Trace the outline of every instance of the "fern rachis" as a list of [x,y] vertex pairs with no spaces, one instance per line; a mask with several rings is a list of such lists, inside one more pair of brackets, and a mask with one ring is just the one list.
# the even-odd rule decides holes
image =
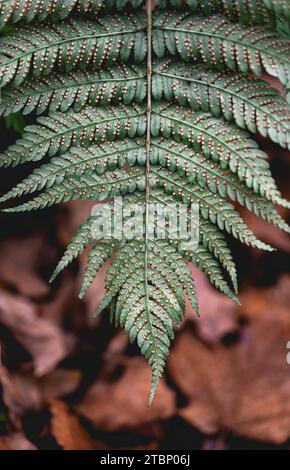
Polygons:
[[[245,244],[267,250],[273,248],[256,239],[232,203],[236,201],[265,220],[288,232],[290,228],[280,216],[274,205],[289,207],[272,178],[267,156],[249,134],[257,133],[285,148],[290,148],[289,108],[284,97],[262,78],[265,72],[279,79],[287,91],[290,87],[290,42],[287,36],[290,15],[285,0],[242,0],[238,3],[227,0],[159,0],[155,2],[139,0],[72,0],[63,3],[46,0],[39,2],[7,0],[0,3],[0,24],[17,23],[12,31],[0,38],[0,83],[1,91],[0,114],[4,116],[20,111],[24,114],[38,114],[36,125],[26,127],[23,136],[0,156],[0,165],[6,167],[35,161],[37,166],[31,174],[1,198],[1,202],[35,193],[30,200],[5,210],[10,211],[32,210],[72,199],[90,199],[98,201],[122,195],[125,204],[145,204],[145,228],[142,240],[93,240],[94,215],[83,223],[67,248],[53,275],[52,280],[89,245],[90,251],[80,296],[84,296],[102,265],[116,253],[106,276],[106,294],[96,314],[108,307],[113,321],[125,329],[131,341],[136,341],[152,368],[151,402],[165,366],[175,326],[180,324],[185,313],[185,296],[198,314],[198,305],[194,283],[187,265],[191,262],[206,273],[214,286],[237,302],[237,273],[224,233],[230,234]],[[184,251],[177,240],[150,240],[148,234],[148,208],[151,203],[170,205],[179,202],[200,204],[200,238],[198,249]],[[233,286],[234,292],[226,279],[226,271]]]

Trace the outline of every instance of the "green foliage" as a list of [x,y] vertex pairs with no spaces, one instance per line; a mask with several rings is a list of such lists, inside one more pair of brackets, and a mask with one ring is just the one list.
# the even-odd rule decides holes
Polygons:
[[[198,249],[184,251],[180,242],[170,239],[168,225],[165,240],[149,240],[146,223],[140,240],[111,239],[96,241],[93,236],[95,215],[84,221],[68,246],[52,276],[52,280],[86,249],[90,247],[80,297],[84,296],[101,267],[111,259],[105,280],[106,294],[95,314],[109,308],[112,322],[125,329],[131,341],[135,340],[152,368],[151,402],[165,366],[174,331],[184,316],[187,297],[198,316],[198,302],[189,262],[205,273],[216,288],[237,302],[237,272],[225,234],[229,234],[247,245],[271,251],[272,247],[257,239],[238,213],[237,203],[287,233],[290,229],[274,205],[289,207],[272,178],[267,156],[250,134],[259,134],[284,148],[290,148],[289,120],[290,114],[286,99],[265,80],[266,74],[276,77],[289,92],[290,74],[289,8],[284,0],[158,0],[153,11],[141,0],[118,0],[20,1],[8,0],[0,4],[0,25],[6,25],[0,44],[0,114],[10,120],[14,113],[37,114],[36,123],[26,127],[21,139],[0,155],[0,165],[5,167],[32,162],[40,162],[29,176],[1,197],[1,202],[31,194],[30,200],[5,210],[9,212],[38,209],[69,200],[111,201],[112,196],[123,196],[124,205],[156,203],[167,206],[179,202],[187,204],[198,203],[200,210],[200,237]],[[158,220],[152,229],[158,230]]]
[[25,120],[23,116],[20,112],[17,112],[9,114],[5,117],[5,125],[7,129],[12,129],[16,132],[20,134],[22,134],[26,125],[26,124]]

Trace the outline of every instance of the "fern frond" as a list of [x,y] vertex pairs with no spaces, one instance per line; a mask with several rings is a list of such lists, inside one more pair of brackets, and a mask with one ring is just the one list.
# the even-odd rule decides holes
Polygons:
[[[237,276],[235,264],[223,233],[219,230],[217,226],[206,220],[200,215],[199,224],[200,240],[201,244],[215,256],[219,262],[228,273],[234,286],[235,292],[237,292]],[[165,194],[161,189],[157,189],[151,192],[151,201],[160,204],[165,204],[169,205],[174,203],[174,199],[171,194]],[[189,218],[188,214],[186,218]]]
[[[192,149],[182,144],[163,139],[159,140],[152,139],[151,163],[158,163],[174,172],[184,177],[191,183],[197,181],[200,187],[207,187],[211,192],[216,193],[225,198],[227,196],[234,201],[238,201],[241,205],[245,205],[248,209],[264,219],[278,225],[281,229],[287,226],[272,205],[258,195],[242,183],[242,179],[238,180],[236,176],[232,174],[231,170],[224,169],[218,164],[209,160],[203,155],[192,151]],[[272,202],[279,202],[274,197]]]
[[178,195],[185,204],[198,203],[200,212],[204,219],[209,220],[213,223],[218,225],[221,230],[225,230],[236,238],[240,239],[240,241],[248,245],[271,251],[273,248],[257,240],[253,233],[249,230],[238,213],[234,209],[233,205],[225,201],[220,197],[212,192],[193,183],[188,183],[180,176],[164,169],[159,170],[154,167],[151,171],[153,178],[155,175],[154,185],[157,180],[158,186],[164,188],[164,190]]
[[[111,316],[117,325],[122,326],[129,336],[131,342],[136,341],[152,369],[152,385],[149,403],[152,402],[159,380],[164,368],[169,351],[170,340],[174,339],[173,326],[179,324],[184,314],[184,302],[179,303],[177,289],[186,288],[177,275],[178,285],[173,288],[169,282],[167,274],[173,273],[171,265],[176,259],[182,260],[175,251],[169,248],[170,257],[162,256],[162,250],[168,253],[164,242],[156,241],[150,242],[148,277],[145,277],[144,270],[145,247],[143,242],[134,241],[127,245],[118,253],[117,258],[108,271],[106,283],[108,295],[115,297],[115,306]],[[156,266],[161,266],[160,259],[162,260],[161,272],[156,273]],[[180,269],[186,271],[186,264]],[[109,293],[112,288],[114,293]],[[126,276],[129,270],[130,276]]]
[[76,233],[67,247],[65,252],[50,278],[50,282],[53,282],[63,269],[64,269],[75,259],[81,254],[88,245],[90,243],[93,223],[94,223],[95,217],[91,217],[84,221],[80,226]]
[[290,65],[289,61],[290,43],[286,39],[282,39],[276,34],[259,27],[244,27],[238,24],[229,22],[226,18],[219,16],[214,16],[207,18],[195,16],[191,14],[168,13],[159,15],[155,22],[156,30],[153,32],[157,35],[153,44],[157,57],[164,57],[165,49],[173,56],[179,55],[184,61],[199,60],[210,65],[225,66],[232,70],[238,70],[244,73],[252,73],[260,77],[265,70],[271,76],[278,77],[282,84],[286,84],[290,76]]
[[93,142],[111,141],[118,138],[122,138],[127,136],[144,135],[146,127],[146,121],[144,113],[144,108],[136,106],[120,106],[117,108],[108,107],[95,109],[87,106],[84,111],[77,113],[72,111],[65,113],[56,113],[52,114],[48,117],[39,117],[37,126],[27,126],[21,140],[17,141],[16,145],[10,146],[0,157],[0,166],[12,166],[29,161],[36,161],[40,160],[47,155],[52,156],[58,153],[62,154],[73,145],[89,146]]
[[[127,165],[132,168],[137,165],[144,166],[145,161],[144,140],[140,139],[134,140],[125,139],[108,144],[94,145],[87,149],[81,148],[73,148],[62,156],[53,158],[50,163],[43,165],[0,199],[1,202],[46,188],[52,188],[52,190],[21,207],[26,209],[35,208],[36,201],[49,204],[61,201],[55,196],[66,189],[67,197],[74,197],[74,191],[79,190],[78,179],[75,185],[75,178],[81,176],[83,181],[87,177],[90,187],[92,171],[99,176],[108,171],[112,171],[118,168],[123,168]],[[227,196],[234,201],[237,201],[259,216],[288,232],[289,228],[271,204],[256,194],[239,180],[230,170],[224,169],[218,164],[212,161],[183,144],[169,140],[153,138],[151,147],[150,160],[152,165],[159,164],[166,168],[183,176],[191,183],[197,181],[200,187],[206,187],[213,193],[218,193],[223,199]]]
[[50,17],[54,20],[60,20],[66,18],[70,13],[74,13],[75,15],[94,14],[98,14],[103,10],[114,10],[112,9],[122,10],[127,4],[131,4],[135,8],[141,5],[144,0],[87,0],[84,2],[81,0],[57,0],[24,0],[20,1],[12,0],[4,0],[0,6],[0,27],[9,21],[15,23],[22,21],[29,23],[35,19],[42,21],[49,17]]
[[86,265],[79,297],[83,298],[97,274],[102,267],[106,261],[112,257],[116,248],[116,241],[108,239],[110,240],[101,240],[96,243],[90,251],[88,257],[88,261]]
[[[237,290],[237,281],[235,264],[223,233],[213,223],[206,221],[201,215],[199,227],[200,233],[200,241],[206,249],[210,251],[228,273],[232,281],[235,290]],[[168,231],[168,227],[162,227],[166,233],[166,239],[169,243],[161,246],[161,240],[159,240],[159,249],[166,253],[166,250],[176,251],[181,258],[186,258],[191,262],[195,250],[191,250],[184,252],[184,248],[180,248],[178,241],[170,239],[170,235]],[[166,193],[160,188],[150,190],[150,197],[151,203],[155,203],[161,206],[171,205],[178,200],[175,195]],[[171,272],[167,271],[166,275],[171,284],[177,286],[186,276],[189,286],[190,282],[188,277],[189,273],[179,271],[176,260],[175,263],[169,263],[172,268]],[[133,203],[145,204],[145,194],[132,193],[124,195],[123,199],[125,203],[125,207]],[[238,301],[224,281],[221,285],[223,289],[222,292],[227,293],[233,300]],[[199,309],[194,292],[192,296],[188,295],[191,300],[194,310],[198,315]],[[162,259],[156,264],[155,269],[162,275],[163,266]],[[112,264],[117,269],[121,269],[114,260]],[[159,226],[158,219],[154,221],[155,229]],[[186,214],[189,228],[191,222],[188,214]],[[183,296],[177,298],[181,302]],[[221,274],[221,271],[218,267],[217,272]],[[220,278],[216,278],[216,281],[220,282]],[[213,279],[216,275],[212,273]],[[114,228],[114,224],[112,224],[112,229]],[[125,271],[124,275],[129,273]],[[91,225],[93,229],[93,221]],[[215,261],[215,266],[218,266]],[[107,289],[109,284],[107,283]]]
[[264,24],[268,26],[273,26],[274,20],[272,11],[269,11],[269,5],[271,1],[267,2],[267,0],[240,0],[236,1],[230,0],[210,0],[206,2],[199,0],[157,0],[157,4],[162,8],[165,8],[169,6],[179,9],[186,7],[190,8],[190,11],[204,14],[205,15],[210,15],[218,13],[221,13],[233,20],[237,20],[245,24]]
[[128,61],[131,55],[137,63],[142,63],[146,54],[146,42],[144,34],[144,16],[135,14],[128,16],[113,16],[103,17],[93,22],[69,19],[65,24],[54,24],[46,23],[37,27],[21,27],[13,34],[4,37],[1,42],[0,67],[0,88],[11,82],[17,86],[21,84],[30,73],[33,77],[48,76],[54,70],[70,72],[77,67],[83,69],[89,67],[98,68],[104,64],[109,65],[117,60]]
[[236,173],[239,178],[245,181],[246,185],[263,195],[267,195],[270,200],[280,200],[281,195],[277,189],[269,168],[266,154],[258,149],[257,143],[250,139],[248,135],[242,131],[222,120],[214,118],[209,114],[190,111],[186,111],[181,107],[159,106],[154,107],[154,113],[152,117],[152,131],[153,135],[161,131],[163,136],[168,139],[171,135],[177,141],[181,140],[192,146],[196,150],[200,150],[214,161],[220,162],[221,167],[225,168],[229,167],[232,172]]
[[222,232],[218,231],[217,227],[213,224],[201,218],[200,223],[200,231],[201,245],[213,255],[216,257],[219,262],[228,273],[234,288],[235,293],[238,293],[237,274],[236,267],[232,257],[231,252],[229,248],[225,238]]
[[[131,166],[135,165],[137,160],[140,165],[144,165],[145,157],[143,149],[145,141],[124,139],[125,140],[108,143],[101,143],[97,145],[93,145],[88,148],[80,147],[73,147],[67,152],[60,156],[52,158],[50,162],[36,169],[26,178],[0,199],[1,202],[43,189],[52,187],[54,185],[62,183],[66,177],[79,176],[87,175],[88,177],[94,172],[98,175],[103,175],[107,169],[111,171],[117,168],[123,168],[126,163]],[[139,151],[141,148],[141,156]]]
[[16,23],[22,20],[29,22],[38,16],[38,19],[43,20],[50,15],[55,16],[61,19],[65,18],[71,11],[76,0],[69,0],[64,3],[59,0],[54,1],[48,0],[37,1],[33,0],[25,0],[19,1],[13,0],[1,1],[0,10],[0,27],[1,27],[8,22]]
[[197,249],[187,257],[192,261],[194,265],[208,276],[211,282],[215,287],[234,301],[238,304],[240,303],[238,299],[232,292],[228,286],[225,280],[219,265],[217,261],[209,251],[200,244]]
[[284,17],[289,20],[290,20],[290,13],[289,4],[288,0],[263,0],[263,2],[266,7],[269,11],[274,13],[279,17]]
[[[142,4],[144,0],[91,0],[84,2],[80,0],[67,0],[64,2],[60,0],[41,0],[43,1],[23,0],[21,2],[14,0],[4,0],[0,7],[0,27],[9,21],[15,23],[22,21],[29,23],[34,20],[43,21],[49,17],[54,20],[60,20],[66,18],[69,14],[80,15],[85,15],[89,14],[98,15],[103,11],[121,10],[129,4],[136,8]],[[221,12],[232,19],[237,19],[245,24],[262,24],[273,25],[273,13],[279,17],[283,16],[289,19],[289,6],[286,0],[239,0],[239,2],[228,0],[210,0],[206,2],[198,0],[156,0],[157,7],[164,8],[170,6],[177,8],[187,7],[194,12],[201,12],[206,15],[209,15]]]
[[[205,188],[201,187],[195,183],[185,181],[182,177],[177,174],[162,168],[152,167],[151,174],[150,184],[152,188],[161,187],[166,191],[177,195],[185,203],[190,204],[194,202],[199,204],[201,215],[206,219],[217,225],[221,230],[225,230],[244,243],[262,249],[271,250],[272,248],[256,239],[253,233],[248,229],[239,215],[234,209],[232,205],[226,202],[221,197]],[[117,170],[106,173],[100,176],[96,175],[78,177],[70,176],[61,183],[55,185],[50,189],[30,201],[15,207],[4,210],[10,212],[40,209],[61,202],[78,199],[83,200],[88,199],[101,200],[113,196],[140,191],[144,191],[145,187],[144,174],[142,170],[135,169],[133,174],[129,174],[124,170]]]
[[37,114],[41,114],[48,109],[51,112],[59,111],[64,112],[71,108],[75,111],[79,111],[87,105],[93,106],[102,105],[108,105],[114,103],[123,102],[128,105],[133,101],[139,103],[143,103],[146,93],[145,71],[143,67],[128,66],[120,64],[109,69],[98,71],[84,71],[72,72],[69,74],[56,74],[52,75],[48,78],[30,79],[20,86],[11,85],[4,88],[2,92],[0,107],[0,115],[7,115],[21,110],[24,115],[36,110]]
[[[85,200],[92,199],[96,201],[100,201],[106,198],[120,195],[136,191],[137,189],[143,191],[145,187],[144,171],[140,170],[136,170],[133,174],[129,175],[126,171],[122,169],[99,176],[95,174],[80,177],[70,176],[61,183],[55,185],[50,189],[31,200],[18,206],[3,210],[7,212],[18,212],[42,209],[61,202],[66,202],[70,200]],[[153,187],[158,183],[152,176],[152,183]]]
[[172,64],[168,61],[163,64],[153,77],[155,95],[157,99],[165,98],[169,101],[176,100],[181,105],[189,104],[193,109],[211,113],[218,117],[222,115],[229,121],[234,121],[240,127],[254,133],[258,132],[264,137],[268,137],[283,147],[290,147],[290,131],[289,127],[290,111],[284,100],[276,89],[271,88],[267,82],[251,77],[246,77],[241,74],[218,72],[203,66],[194,66],[180,62]]

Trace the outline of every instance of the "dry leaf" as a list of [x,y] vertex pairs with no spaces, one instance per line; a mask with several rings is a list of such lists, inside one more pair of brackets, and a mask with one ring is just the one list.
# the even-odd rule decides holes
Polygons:
[[58,362],[66,356],[71,346],[71,342],[58,327],[47,320],[37,316],[37,309],[32,303],[21,297],[15,296],[0,290],[0,320],[12,333],[15,338],[31,355],[33,359],[34,370],[36,376],[41,376],[54,369]]
[[41,389],[44,399],[49,400],[53,398],[58,398],[70,394],[75,391],[79,384],[81,379],[81,375],[82,375],[80,370],[76,370],[56,369],[40,379],[40,385]]
[[61,326],[63,323],[66,316],[70,315],[71,312],[73,312],[77,304],[77,300],[76,283],[67,270],[63,275],[61,281],[60,285],[54,291],[55,294],[52,300],[48,302],[42,303],[39,308],[40,316],[51,321],[53,323]]
[[6,436],[0,436],[0,450],[37,450],[35,446],[29,441],[26,438],[22,433],[13,433],[13,434]]
[[41,279],[39,274],[40,262],[47,253],[48,247],[44,245],[43,239],[38,234],[27,238],[15,239],[11,238],[2,242],[0,254],[1,258],[0,269],[0,277],[2,281],[16,289],[17,292],[31,298],[35,298],[42,297],[48,294],[50,290],[49,284]]
[[187,318],[195,322],[198,329],[198,335],[207,341],[214,343],[218,341],[227,334],[238,330],[237,317],[237,305],[229,298],[212,287],[207,277],[202,272],[197,269],[192,267],[192,272],[196,287],[198,298],[200,314],[200,318],[197,318],[190,306],[189,301],[187,304]]
[[151,407],[148,407],[151,374],[148,366],[143,358],[132,358],[126,362],[126,367],[123,375],[117,381],[111,382],[97,381],[90,389],[82,401],[78,404],[77,409],[81,415],[93,423],[95,427],[109,431],[113,431],[124,428],[132,428],[152,422],[156,420],[165,419],[171,416],[175,413],[175,393],[166,385],[164,380],[161,380],[155,398]]
[[[180,410],[180,415],[205,433],[214,433],[220,430],[228,430],[244,437],[281,444],[290,437],[290,368],[286,360],[287,351],[286,346],[290,338],[289,288],[286,293],[283,278],[279,285],[271,289],[254,291],[259,311],[250,324],[245,328],[239,343],[227,348],[220,345],[210,347],[200,341],[188,330],[182,332],[178,337],[169,360],[169,370],[174,380],[191,401],[188,406]],[[243,301],[243,314],[247,316],[246,295]],[[287,300],[281,296],[281,291],[287,296]],[[280,295],[275,295],[277,289]],[[289,278],[286,283],[289,287]]]
[[31,411],[38,411],[43,404],[40,389],[36,380],[32,377],[26,374],[14,373],[10,373],[2,364],[0,370],[0,383],[2,387],[3,400],[8,409],[10,418],[16,428],[21,429],[21,425],[20,418]]
[[71,412],[68,405],[62,401],[54,399],[50,401],[51,423],[51,432],[59,445],[65,450],[84,450],[103,449],[107,447],[93,441],[85,430],[81,425],[78,418]]
[[273,287],[267,289],[263,288],[259,289],[249,289],[240,296],[241,300],[241,306],[238,311],[240,316],[244,316],[252,322],[257,320],[262,321],[266,314],[270,316],[276,316],[276,310],[277,310],[279,318],[285,318],[287,321],[290,311],[290,274],[283,274],[280,278],[278,283]]

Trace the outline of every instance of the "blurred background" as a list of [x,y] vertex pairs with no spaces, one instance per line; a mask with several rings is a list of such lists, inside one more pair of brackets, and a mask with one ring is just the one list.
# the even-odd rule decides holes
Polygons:
[[[229,240],[238,267],[241,308],[213,289],[201,273],[193,269],[197,285],[201,314],[200,320],[189,310],[182,327],[177,331],[166,371],[152,406],[147,407],[151,378],[150,369],[136,347],[129,343],[125,334],[111,326],[107,312],[95,321],[91,317],[103,295],[104,268],[100,273],[83,302],[78,300],[78,292],[87,254],[73,263],[51,286],[48,281],[60,257],[80,223],[90,215],[92,203],[74,202],[33,213],[15,214],[0,213],[0,332],[1,354],[0,379],[0,449],[63,449],[67,450],[108,449],[184,449],[188,450],[267,449],[290,449],[290,237],[242,209],[243,216],[259,238],[279,249],[269,254],[245,247],[233,240]],[[290,163],[289,154],[259,138],[260,146],[268,152],[274,176],[284,196],[290,199]],[[17,115],[0,123],[0,151],[14,142],[23,129],[23,118]],[[1,193],[5,192],[31,171],[31,165],[1,171]],[[283,209],[281,213],[289,223],[289,214]],[[34,121],[32,115],[27,122]]]

